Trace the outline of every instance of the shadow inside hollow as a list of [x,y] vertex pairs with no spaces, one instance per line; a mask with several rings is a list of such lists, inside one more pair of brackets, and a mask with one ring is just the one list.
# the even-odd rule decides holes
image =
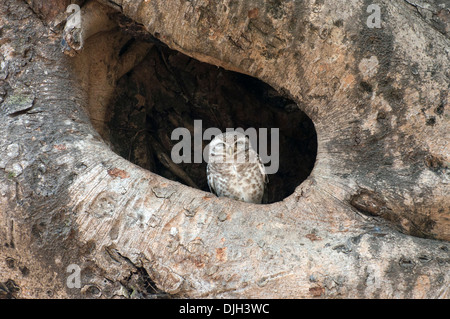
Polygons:
[[[163,46],[154,45],[144,60],[130,72],[120,79],[107,118],[110,140],[114,150],[123,157],[140,166],[169,179],[178,181],[209,192],[206,176],[206,162],[194,163],[194,120],[201,120],[203,133],[207,128],[215,127],[224,132],[228,128],[256,129],[267,128],[268,156],[279,158],[279,168],[276,174],[270,174],[266,199],[267,203],[279,201],[293,193],[296,187],[309,176],[314,166],[317,150],[317,138],[313,123],[297,105],[265,83],[255,78],[203,63]],[[186,128],[191,132],[192,162],[167,165],[167,158],[171,157],[172,149],[180,140],[171,140],[172,131],[181,127]],[[271,128],[279,128],[279,154],[270,154]],[[202,150],[210,141],[203,140]]]

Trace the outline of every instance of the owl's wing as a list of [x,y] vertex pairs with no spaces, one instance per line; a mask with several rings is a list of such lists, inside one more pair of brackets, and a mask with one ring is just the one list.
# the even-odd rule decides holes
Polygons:
[[207,183],[209,187],[211,193],[215,194],[217,197],[217,191],[216,193],[214,182],[214,178],[212,172],[210,170],[209,164],[207,167]]
[[264,178],[264,183],[267,184],[269,182],[269,178],[267,174],[266,173],[265,167],[260,158],[258,154],[257,156],[258,156],[257,160],[258,166]]

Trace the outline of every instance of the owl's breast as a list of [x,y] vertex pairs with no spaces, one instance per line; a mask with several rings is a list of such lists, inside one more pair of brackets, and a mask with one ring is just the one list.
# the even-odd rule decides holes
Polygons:
[[261,203],[264,192],[265,183],[264,181],[265,177],[257,163],[208,163],[208,181],[214,190],[217,196],[222,197],[227,197],[246,202],[253,203]]

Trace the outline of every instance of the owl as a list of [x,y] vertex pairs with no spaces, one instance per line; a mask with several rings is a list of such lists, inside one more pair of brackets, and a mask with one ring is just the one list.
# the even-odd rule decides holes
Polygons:
[[211,192],[220,197],[226,197],[250,203],[261,203],[264,193],[265,186],[268,181],[264,166],[261,161],[256,151],[251,147],[249,139],[244,134],[234,131],[223,133],[218,135],[209,143],[207,173],[207,181]]

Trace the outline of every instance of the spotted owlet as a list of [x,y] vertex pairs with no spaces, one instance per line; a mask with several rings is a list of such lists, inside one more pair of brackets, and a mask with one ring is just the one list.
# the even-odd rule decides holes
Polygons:
[[207,179],[210,190],[220,197],[227,197],[251,203],[261,203],[263,197],[265,185],[267,182],[267,178],[264,167],[257,153],[251,146],[248,138],[244,134],[234,131],[220,134],[213,139],[209,145],[209,155],[207,169]]

